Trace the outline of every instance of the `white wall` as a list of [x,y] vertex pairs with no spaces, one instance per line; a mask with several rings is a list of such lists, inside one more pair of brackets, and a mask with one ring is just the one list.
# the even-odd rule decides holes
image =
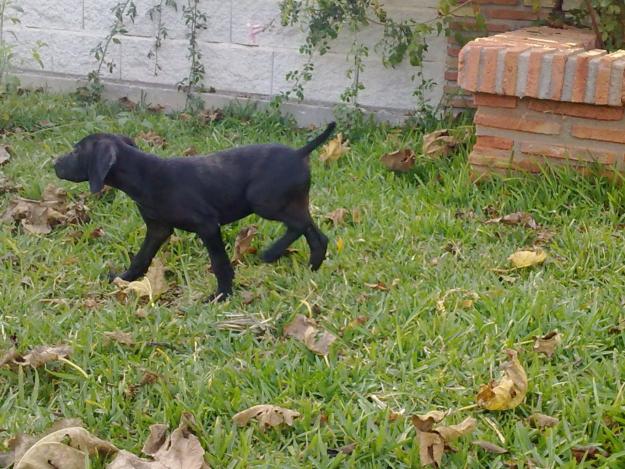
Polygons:
[[[216,88],[217,95],[250,97],[261,100],[289,89],[285,76],[287,72],[299,68],[303,59],[297,49],[303,43],[304,33],[293,28],[282,28],[278,19],[270,30],[257,34],[254,41],[250,33],[250,25],[266,25],[279,14],[278,0],[201,0],[201,9],[209,14],[208,29],[200,35],[201,51],[206,69],[205,86]],[[29,82],[46,81],[53,85],[61,80],[84,78],[96,65],[91,49],[105,36],[113,21],[111,10],[118,0],[18,0],[25,12],[19,25],[12,28],[18,37],[15,44],[19,60],[17,64],[25,73]],[[119,38],[122,44],[111,44],[110,55],[118,65],[111,76],[106,70],[103,77],[113,80],[112,87],[128,85],[148,89],[159,87],[172,90],[188,71],[186,29],[180,13],[166,8],[164,18],[169,35],[159,52],[162,70],[155,76],[153,60],[146,57],[153,44],[156,27],[146,12],[158,0],[135,0],[138,12],[134,25],[129,25],[129,34]],[[416,69],[405,64],[394,70],[384,68],[377,54],[371,51],[362,80],[366,87],[359,98],[360,105],[403,113],[415,108],[416,101],[412,94],[415,86],[411,79]],[[339,38],[333,52],[317,58],[314,79],[305,87],[306,103],[330,105],[339,101],[340,94],[351,81],[344,75],[347,69],[346,52],[354,39],[351,32]],[[384,4],[392,16],[422,21],[435,17],[437,0],[386,0]],[[446,43],[444,38],[432,38],[424,70],[425,75],[440,84],[428,96],[436,104],[442,95]],[[381,37],[381,26],[373,26],[358,33],[361,40],[372,46]],[[45,67],[43,72],[30,57],[30,50],[39,39],[47,44],[41,52]],[[186,0],[177,0],[180,5]]]

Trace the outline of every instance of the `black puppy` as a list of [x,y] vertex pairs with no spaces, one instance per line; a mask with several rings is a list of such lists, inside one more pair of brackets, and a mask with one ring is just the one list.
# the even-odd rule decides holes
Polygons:
[[310,181],[309,154],[328,139],[335,127],[335,123],[330,123],[324,132],[300,149],[293,149],[279,144],[252,145],[219,152],[208,156],[165,159],[140,151],[131,139],[113,134],[95,134],[86,137],[76,144],[73,151],[57,159],[54,164],[56,175],[60,178],[76,182],[88,181],[92,193],[99,192],[106,184],[124,191],[135,201],[147,227],[146,237],[137,255],[133,258],[130,267],[119,277],[130,282],[145,274],[155,254],[176,228],[197,233],[207,248],[218,285],[217,292],[210,298],[223,299],[231,293],[234,274],[221,237],[220,226],[240,219],[254,212],[265,219],[281,221],[286,225],[287,232],[261,255],[265,262],[275,262],[295,240],[304,235],[310,248],[310,266],[314,270],[319,268],[325,257],[328,239],[314,224],[309,211],[309,193]]

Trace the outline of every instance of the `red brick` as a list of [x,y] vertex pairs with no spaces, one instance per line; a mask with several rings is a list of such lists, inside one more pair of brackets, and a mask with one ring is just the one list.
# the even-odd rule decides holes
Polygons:
[[541,69],[542,67],[542,60],[545,55],[553,51],[552,49],[543,48],[545,49],[533,50],[530,54],[528,64],[528,68],[525,95],[528,96],[538,97],[539,93]]
[[468,45],[462,49],[459,58],[459,83],[465,90],[475,91],[477,87],[480,67],[479,67],[481,47],[473,45]]
[[521,143],[520,148],[521,152],[528,155],[539,155],[562,160],[571,160],[588,163],[596,162],[605,165],[610,165],[614,164],[619,160],[623,160],[623,154],[618,154],[613,152],[599,151],[592,147],[569,147],[558,145],[547,145],[539,143]]
[[487,11],[486,16],[493,19],[516,20],[524,20],[531,21],[540,19],[540,15],[539,11],[534,11],[531,8],[527,9],[501,8],[492,8]]
[[510,115],[499,113],[487,113],[484,108],[479,108],[474,120],[476,124],[490,127],[527,132],[551,135],[555,135],[560,134],[562,126],[559,122],[556,122],[552,119],[532,119],[522,115]]
[[493,107],[500,108],[517,108],[518,98],[515,96],[508,96],[491,94],[479,93],[474,94],[474,101],[477,106]]
[[480,91],[488,93],[495,93],[496,86],[498,53],[500,49],[490,47],[482,49],[482,61],[480,64],[480,82],[479,87]]
[[504,150],[488,149],[474,148],[470,154],[468,162],[472,165],[487,166],[506,169],[511,167],[512,161],[512,152]]
[[588,80],[588,72],[590,60],[599,56],[606,54],[606,50],[592,50],[577,55],[574,80],[573,83],[572,95],[571,100],[574,102],[584,102],[586,91],[586,84]]
[[554,54],[552,62],[551,81],[551,98],[555,100],[559,100],[561,96],[564,83],[564,77],[566,62],[568,58],[568,54],[565,52],[562,52]]
[[625,144],[625,129],[621,128],[596,127],[581,125],[573,125],[571,129],[571,135],[578,138],[611,142],[616,143]]
[[504,61],[503,86],[503,90],[504,94],[512,96],[516,95],[516,86],[519,55],[527,49],[527,46],[518,46],[516,47],[512,47],[506,50]]
[[457,81],[458,73],[456,70],[446,70],[444,76],[445,80],[452,81]]
[[475,107],[473,103],[470,99],[466,98],[458,97],[454,97],[446,100],[447,105],[454,108],[473,108]]
[[447,55],[451,57],[458,57],[459,53],[461,49],[460,47],[456,47],[448,46],[447,51]]
[[609,100],[609,93],[611,82],[611,75],[613,62],[625,56],[625,51],[621,50],[603,57],[600,61],[596,80],[595,101],[598,104],[608,104]]
[[483,149],[488,149],[511,150],[513,146],[514,142],[512,139],[500,137],[490,136],[478,136],[474,148]]
[[605,106],[600,106],[591,104],[573,103],[558,101],[532,99],[528,99],[528,105],[529,109],[539,112],[558,114],[597,120],[621,120],[625,114],[623,107]]

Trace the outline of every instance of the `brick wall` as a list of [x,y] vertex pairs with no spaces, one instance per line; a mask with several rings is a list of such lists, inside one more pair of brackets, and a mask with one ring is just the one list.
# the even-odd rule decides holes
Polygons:
[[[537,20],[547,19],[553,5],[553,0],[540,0],[540,8],[536,9],[533,0],[471,0],[454,13],[456,19],[451,25],[453,33],[448,37],[444,90],[446,101],[452,108],[474,108],[472,93],[461,88],[457,83],[458,67],[458,55],[463,45],[472,39],[518,29],[535,24]],[[478,26],[476,18],[479,14],[484,20],[485,26]]]
[[459,53],[459,84],[467,91],[475,94],[477,141],[469,157],[469,162],[475,175],[521,171],[540,172],[546,165],[571,167],[583,173],[596,166],[606,175],[625,172],[625,51],[608,52],[595,49],[595,36],[588,30],[532,27],[469,42]]
[[[303,34],[296,28],[281,28],[278,20],[270,30],[253,35],[254,25],[266,25],[277,17],[279,0],[201,0],[201,9],[208,13],[208,29],[200,34],[200,47],[206,69],[205,86],[214,88],[220,96],[249,97],[261,101],[288,89],[290,85],[285,78],[286,73],[302,65],[303,59],[297,49],[303,42]],[[90,51],[106,34],[113,20],[111,9],[119,0],[19,0],[24,12],[21,24],[12,28],[17,38],[6,36],[14,41],[19,65],[32,82],[60,83],[64,79],[74,82],[95,68],[95,61]],[[130,85],[149,90],[156,87],[159,91],[150,95],[153,100],[173,95],[159,90],[173,90],[188,70],[186,29],[180,14],[166,8],[165,22],[169,35],[159,53],[163,70],[155,75],[153,62],[147,55],[154,42],[155,25],[146,12],[157,0],[136,0],[137,18],[119,44],[111,44],[110,54],[117,66],[112,74],[104,73],[110,85],[119,87]],[[378,56],[372,52],[366,62],[366,70],[361,76],[366,88],[360,96],[360,104],[376,109],[384,109],[402,115],[415,108],[413,76],[414,68],[406,64],[394,69],[384,68]],[[306,86],[306,101],[313,110],[316,105],[329,106],[339,101],[339,96],[350,82],[345,74],[347,67],[346,54],[354,39],[354,34],[347,32],[337,40],[332,52],[316,60],[315,78]],[[432,38],[424,69],[426,79],[432,79],[437,85],[428,96],[435,105],[441,100],[445,58],[444,49],[445,37]],[[436,17],[438,0],[386,0],[384,4],[392,17],[427,19]],[[382,26],[372,25],[368,30],[358,33],[360,39],[372,47],[382,35]],[[41,53],[46,68],[42,71],[30,57],[30,49],[39,40],[48,44]],[[215,96],[204,96],[208,100],[216,100]]]

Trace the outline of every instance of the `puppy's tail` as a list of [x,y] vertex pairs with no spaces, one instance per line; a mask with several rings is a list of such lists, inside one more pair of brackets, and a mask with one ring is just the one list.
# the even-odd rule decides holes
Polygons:
[[324,143],[330,136],[334,130],[336,126],[336,122],[331,122],[323,132],[297,151],[302,157],[307,156],[318,147]]

